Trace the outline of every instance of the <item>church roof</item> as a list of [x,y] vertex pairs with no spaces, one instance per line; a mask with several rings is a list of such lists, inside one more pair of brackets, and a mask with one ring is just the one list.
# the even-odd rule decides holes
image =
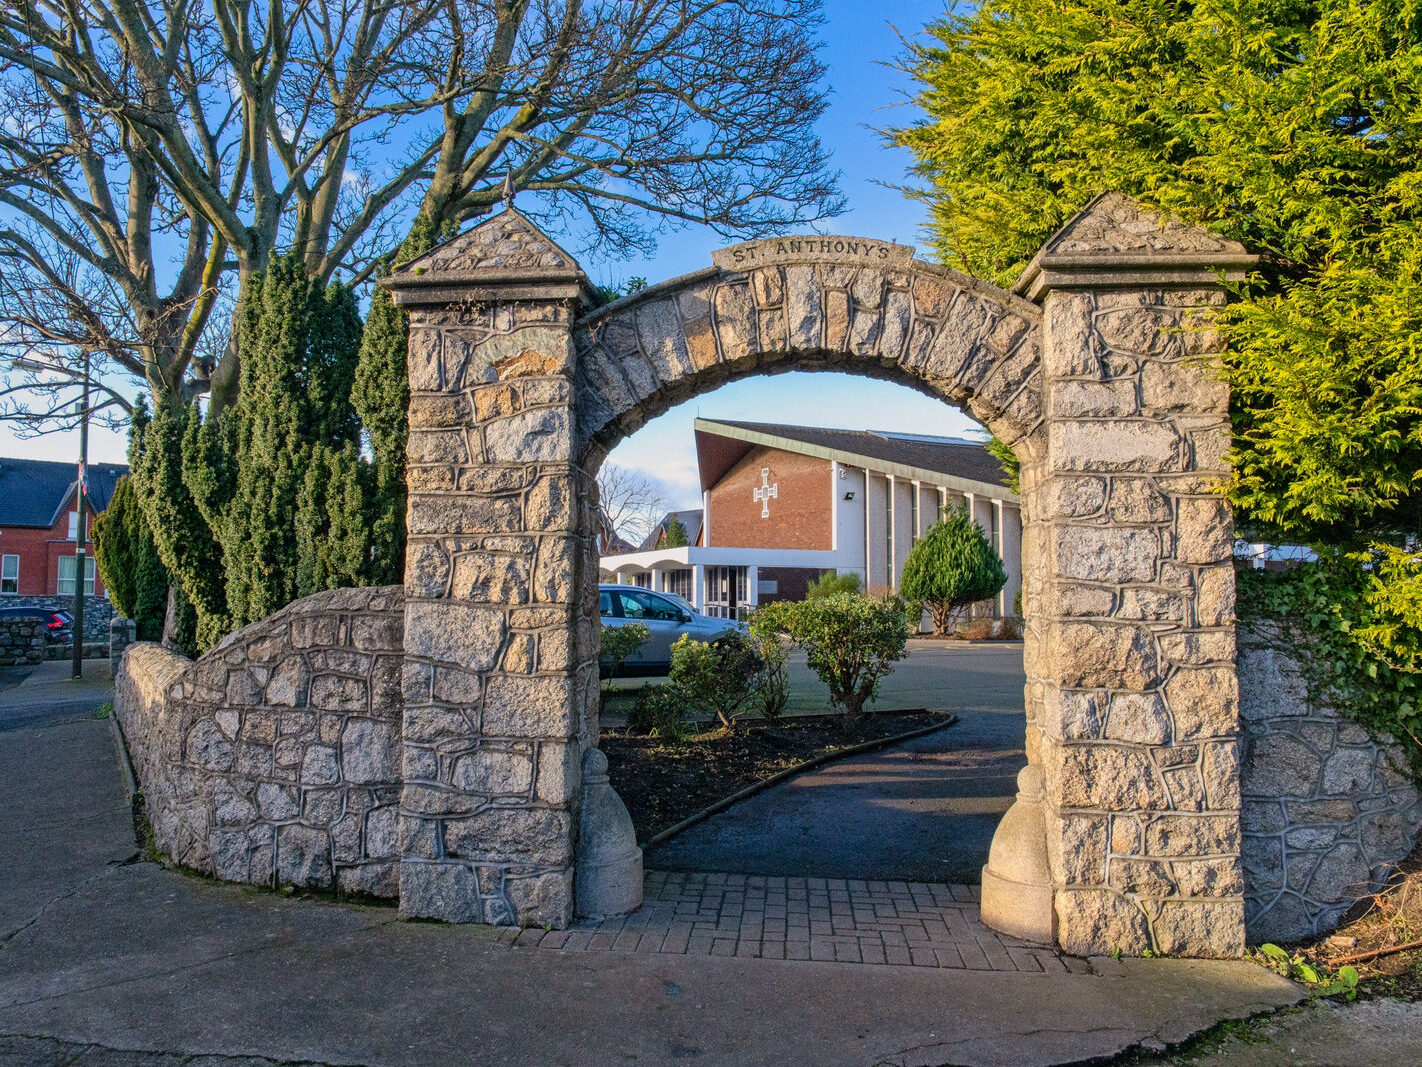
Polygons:
[[[982,443],[964,439],[874,430],[866,431],[720,420],[697,419],[695,424],[703,490],[716,483],[751,446],[760,445],[836,460],[847,465],[874,467],[907,479],[941,476],[941,480],[967,490],[997,489],[994,495],[1010,497],[1003,468]],[[718,447],[703,439],[703,434],[739,442],[739,447]]]

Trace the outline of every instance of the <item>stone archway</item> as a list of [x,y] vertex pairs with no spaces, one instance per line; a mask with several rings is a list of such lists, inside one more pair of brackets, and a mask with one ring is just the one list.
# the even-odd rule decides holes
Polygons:
[[571,921],[581,758],[597,742],[595,470],[609,448],[651,416],[736,376],[818,367],[891,377],[970,410],[1021,457],[1029,772],[994,857],[985,919],[1084,953],[1157,951],[1235,956],[1244,946],[1231,514],[1217,490],[1230,440],[1227,391],[1212,372],[1210,315],[1225,299],[1217,281],[1253,262],[1239,246],[1143,212],[1123,196],[1095,200],[1041,250],[1012,294],[913,259],[909,248],[858,238],[798,237],[751,242],[717,252],[715,266],[588,312],[595,299],[575,261],[516,211],[508,210],[409,265],[386,283],[410,316],[409,550],[407,555],[400,908],[411,917],[562,926]]

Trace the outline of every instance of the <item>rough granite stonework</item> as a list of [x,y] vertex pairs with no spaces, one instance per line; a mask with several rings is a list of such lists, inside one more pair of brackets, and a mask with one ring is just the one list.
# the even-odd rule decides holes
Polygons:
[[134,620],[115,615],[109,623],[109,636],[108,655],[110,663],[111,675],[116,678],[120,669],[123,652],[137,640],[137,624]]
[[582,751],[596,745],[598,700],[593,479],[579,465],[576,446],[571,331],[576,312],[592,295],[575,262],[516,211],[507,211],[408,266],[388,282],[396,301],[410,310],[408,488],[400,897],[402,916],[564,928],[573,919],[575,835]]
[[1209,323],[1224,300],[1218,273],[1234,277],[1252,261],[1240,247],[1146,213],[1127,198],[1112,194],[1098,198],[1043,248],[1016,288],[1042,302],[1046,448],[1023,464],[1025,591],[1028,758],[1041,763],[1046,805],[1047,855],[1056,894],[1057,942],[1071,952],[1141,951],[1230,956],[1244,951],[1243,880],[1240,862],[1239,730],[1233,622],[1232,515],[1216,489],[1226,473],[1224,457],[1230,442],[1228,391],[1213,371],[1220,343]]
[[1246,886],[1246,926],[1251,943],[1296,940],[1331,929],[1355,900],[1377,888],[1398,861],[1408,855],[1422,831],[1422,803],[1401,750],[1372,741],[1365,730],[1343,717],[1338,710],[1314,699],[1300,665],[1300,653],[1274,625],[1256,624],[1249,630],[1240,629],[1238,666],[1241,708],[1246,743],[1243,770],[1243,855]]
[[965,408],[1015,449],[1023,462],[1028,756],[1041,771],[1044,818],[1048,852],[1059,942],[1071,952],[1145,951],[1234,956],[1244,948],[1231,514],[1215,491],[1229,443],[1228,396],[1210,367],[1219,345],[1208,323],[1223,299],[1219,276],[1236,277],[1253,261],[1237,246],[1155,218],[1120,196],[1093,202],[1035,259],[1014,295],[909,257],[897,246],[855,238],[774,238],[718,252],[716,265],[595,310],[577,265],[517,212],[505,211],[386,281],[411,316],[409,481],[401,892],[403,913],[457,920],[562,926],[570,919],[579,756],[596,741],[595,469],[618,440],[676,404],[742,375],[819,367],[891,378]]
[[[635,847],[607,849],[591,831],[581,841],[580,794],[604,788],[597,742],[596,467],[618,440],[672,405],[739,375],[821,367],[889,377],[966,408],[1014,447],[1022,463],[1027,783],[999,828],[983,887],[983,918],[1078,953],[1240,954],[1246,939],[1287,938],[1323,929],[1417,839],[1422,803],[1402,772],[1360,729],[1310,700],[1295,661],[1265,635],[1245,635],[1237,663],[1232,517],[1218,489],[1230,440],[1227,391],[1215,376],[1220,275],[1237,278],[1252,260],[1236,245],[1149,215],[1123,196],[1097,199],[1036,256],[1013,295],[913,259],[904,247],[856,238],[808,237],[751,241],[716,253],[716,266],[587,313],[595,300],[574,261],[514,210],[485,222],[385,282],[410,314],[409,542],[405,589],[341,590],[308,598],[230,637],[194,664],[152,643],[128,647],[118,677],[116,711],[135,758],[159,848],[176,861],[237,881],[336,887],[399,898],[403,916],[562,929],[599,882],[575,888],[578,862],[598,872],[636,863]],[[616,875],[617,909],[635,906],[641,884]]]
[[0,667],[28,666],[37,665],[45,660],[47,639],[45,623],[40,619],[19,616],[0,618]]
[[194,662],[152,642],[128,647],[116,683],[115,708],[139,777],[157,848],[178,863],[232,881],[266,885],[289,884],[393,897],[398,893],[398,805],[400,797],[400,681],[403,605],[400,588],[339,589],[298,600],[269,618],[234,633]]

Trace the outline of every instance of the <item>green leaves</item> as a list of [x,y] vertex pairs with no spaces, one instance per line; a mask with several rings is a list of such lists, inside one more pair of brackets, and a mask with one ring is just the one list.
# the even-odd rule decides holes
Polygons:
[[1422,531],[1422,11],[1413,0],[988,0],[954,9],[905,60],[918,82],[922,119],[889,135],[912,150],[931,210],[935,249],[946,263],[999,284],[1010,284],[1041,243],[1097,193],[1115,189],[1243,243],[1265,259],[1222,318],[1225,366],[1233,397],[1232,499],[1240,521],[1266,539],[1372,552],[1378,559],[1362,604],[1345,610],[1365,632],[1349,653],[1380,658],[1377,683],[1422,663],[1422,598],[1416,569],[1388,546],[1413,547]]
[[910,631],[907,610],[899,598],[882,600],[857,593],[840,593],[797,602],[779,602],[759,611],[775,610],[759,622],[763,632],[777,628],[806,653],[808,664],[828,687],[832,704],[842,707],[847,715],[856,717],[877,694],[879,680],[893,670],[893,663],[904,657]]
[[1332,972],[1321,972],[1300,954],[1292,954],[1274,944],[1267,943],[1260,946],[1258,950],[1264,964],[1284,977],[1292,979],[1308,987],[1313,996],[1332,996],[1342,994],[1349,1000],[1355,999],[1360,976],[1355,967],[1345,965]]
[[645,624],[638,622],[631,622],[619,627],[603,626],[600,631],[599,646],[599,659],[608,677],[615,677],[628,657],[634,654],[650,637],[650,630]]
[[982,531],[962,507],[949,507],[939,522],[935,523],[911,548],[900,579],[900,592],[908,599],[922,602],[932,614],[936,634],[946,634],[962,611],[972,604],[993,597],[1003,588],[1007,579],[1001,561],[991,547]]
[[[93,527],[97,565],[115,609],[120,615],[136,620],[138,640],[153,641],[161,639],[166,609],[168,577],[159,559],[153,537],[141,508],[131,477],[125,476],[119,480],[108,506],[95,520]],[[136,423],[134,432],[142,433],[142,424]]]
[[[1246,620],[1271,620],[1279,637],[1296,645],[1313,700],[1330,705],[1368,730],[1375,737],[1389,736],[1401,745],[1416,775],[1422,781],[1422,674],[1417,669],[1422,660],[1415,627],[1408,621],[1418,599],[1418,563],[1399,553],[1396,557],[1335,552],[1323,554],[1317,563],[1303,564],[1282,572],[1249,570],[1238,573],[1239,614]],[[1407,574],[1400,577],[1389,567],[1406,567]]]
[[733,728],[735,719],[756,696],[764,667],[754,642],[738,631],[730,630],[712,642],[698,640],[689,634],[682,634],[671,648],[670,685],[682,693],[687,704],[694,708],[712,710],[724,727]]

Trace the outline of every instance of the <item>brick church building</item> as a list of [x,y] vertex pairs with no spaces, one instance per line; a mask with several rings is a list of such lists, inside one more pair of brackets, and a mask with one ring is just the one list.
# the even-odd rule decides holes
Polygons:
[[[767,601],[802,598],[810,581],[828,570],[857,573],[866,589],[896,588],[911,545],[951,504],[967,508],[1003,560],[1009,581],[994,603],[983,605],[980,613],[1011,617],[1021,584],[1019,503],[996,459],[980,443],[945,437],[696,419],[694,426],[703,508],[669,514],[639,549],[601,557],[604,580],[678,593],[707,614],[727,617]],[[661,547],[674,518],[687,533],[685,547]]]

